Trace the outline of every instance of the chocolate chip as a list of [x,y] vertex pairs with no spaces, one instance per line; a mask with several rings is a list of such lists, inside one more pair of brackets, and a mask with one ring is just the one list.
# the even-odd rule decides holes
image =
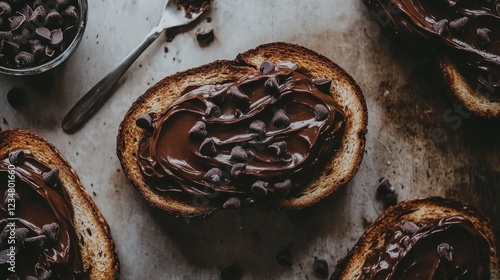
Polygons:
[[287,195],[290,191],[292,186],[292,181],[289,179],[286,180],[282,182],[276,183],[274,185],[275,190],[279,193],[283,195]]
[[52,274],[52,273],[49,269],[42,267],[38,262],[35,266],[35,273],[36,277],[40,280],[46,280],[50,278]]
[[54,56],[55,54],[55,50],[51,48],[48,46],[46,46],[45,49],[45,56],[49,57],[50,58]]
[[216,105],[212,104],[209,104],[205,112],[205,117],[210,118],[218,118],[220,117],[222,113],[220,108]]
[[222,269],[220,273],[220,276],[222,280],[240,280],[243,276],[243,268],[238,264],[233,264]]
[[0,1],[0,16],[7,16],[11,15],[12,11],[12,9],[9,3],[2,1]]
[[58,181],[59,177],[59,170],[57,169],[52,169],[52,170],[48,172],[44,172],[42,175],[44,182],[50,187],[55,187]]
[[322,121],[328,118],[329,114],[329,111],[327,107],[321,104],[318,104],[313,107],[313,108],[315,120],[320,121]]
[[438,245],[437,250],[438,253],[440,257],[450,262],[454,261],[453,260],[454,247],[453,249],[453,247],[446,243],[442,243]]
[[466,17],[462,17],[449,23],[449,27],[452,32],[458,35],[462,35],[465,31],[466,27],[468,23],[468,18]]
[[236,108],[234,115],[235,113],[235,117],[237,117],[237,118],[242,116],[243,114],[241,110],[237,109]]
[[46,10],[42,4],[41,6],[39,6],[34,10],[30,19],[30,21],[34,21],[36,23],[40,24],[44,23],[47,14]]
[[250,132],[261,134],[261,135],[266,133],[266,126],[264,122],[259,120],[256,120],[251,123],[249,128],[250,130]]
[[279,142],[274,143],[270,145],[269,144],[269,148],[273,153],[274,155],[278,156],[282,156],[286,155],[287,151],[287,144],[285,141],[281,141]]
[[218,168],[211,168],[204,176],[204,180],[209,183],[213,185],[217,185],[218,184],[222,181],[223,175],[222,170]]
[[215,147],[215,142],[213,138],[206,138],[202,143],[199,149],[199,151],[202,155],[209,156],[215,156],[217,152],[216,145]]
[[287,128],[290,124],[290,121],[284,110],[280,109],[277,111],[276,111],[272,119],[272,122],[274,126],[278,129],[283,129]]
[[238,164],[234,164],[231,169],[231,176],[235,178],[238,178],[246,174],[246,167],[247,165],[243,163],[236,163]]
[[243,162],[247,161],[248,157],[247,152],[240,146],[235,146],[231,151],[230,160],[234,162]]
[[57,241],[59,237],[59,235],[60,229],[58,224],[56,223],[50,223],[52,224],[47,224],[42,227],[42,230],[45,235],[50,243],[53,243]]
[[35,59],[34,55],[28,52],[22,51],[21,51],[16,55],[15,60],[15,62],[18,67],[26,67],[31,66],[35,63]]
[[276,256],[276,261],[277,261],[279,265],[284,266],[290,267],[293,265],[291,253],[290,249],[287,247],[278,252]]
[[418,231],[419,227],[414,223],[410,221],[407,221],[403,224],[402,229],[405,234],[411,235],[410,236],[414,234]]
[[223,204],[223,208],[225,209],[238,210],[241,208],[241,200],[236,197],[231,197]]
[[32,8],[28,5],[26,4],[21,8],[20,13],[23,14],[25,17],[25,19],[31,19],[33,12]]
[[214,40],[214,32],[213,28],[209,27],[197,27],[194,32],[197,40],[201,45],[206,45],[210,43]]
[[10,31],[0,31],[0,40],[11,40],[9,39],[13,38],[13,33]]
[[38,252],[40,252],[44,250],[44,247],[47,242],[47,237],[44,235],[37,235],[39,236],[29,237],[31,238],[26,238],[25,241],[26,246]]
[[319,90],[323,92],[323,93],[330,94],[330,90],[332,83],[332,79],[322,78],[321,79],[317,79],[313,80],[313,82]]
[[328,264],[325,260],[321,259],[319,259],[315,257],[314,260],[313,265],[313,269],[314,275],[318,278],[323,279],[327,279],[329,275],[329,268]]
[[14,231],[15,233],[16,245],[23,247],[27,236],[29,234],[29,230],[26,228],[18,228]]
[[491,41],[490,37],[491,31],[487,28],[478,28],[477,31],[477,35],[478,33],[479,40],[481,44],[486,45],[490,43]]
[[272,76],[268,78],[264,84],[265,89],[271,93],[279,93],[279,84],[278,80],[276,76]]
[[[9,280],[20,280],[20,279],[17,275],[13,274],[12,274],[6,279]],[[39,279],[30,276],[29,276],[25,279],[28,280],[32,280],[30,279],[33,278],[35,279],[33,280],[37,280]],[[7,251],[9,250],[4,250]],[[31,278],[30,278],[28,277],[32,277]],[[6,264],[6,261],[5,262]]]
[[19,151],[11,152],[9,155],[9,161],[12,165],[17,166],[21,165],[24,163],[26,156],[25,152],[21,150],[17,150]]
[[272,62],[268,61],[264,61],[260,66],[259,69],[262,73],[262,74],[266,75],[270,74],[275,71],[275,66]]
[[439,34],[444,36],[448,34],[449,29],[448,28],[449,21],[447,19],[443,19],[439,21],[438,21],[433,24],[433,30]]
[[201,121],[197,121],[194,126],[190,129],[188,133],[190,137],[196,138],[199,139],[203,139],[207,137],[208,133],[206,129],[206,125],[205,123]]
[[404,248],[407,248],[410,242],[410,237],[408,236],[403,236],[405,237],[401,238],[400,243]]
[[250,102],[249,97],[239,90],[239,88],[235,86],[231,86],[228,91],[228,93],[237,105],[241,107],[240,109],[247,110],[250,104]]
[[25,92],[23,89],[16,87],[14,87],[7,92],[7,100],[10,105],[14,108],[18,108],[25,100]]
[[38,27],[37,29],[36,27],[35,33],[43,39],[47,41],[50,41],[51,39],[51,33],[49,29],[45,27]]
[[397,194],[389,194],[385,196],[384,195],[383,202],[384,208],[386,209],[397,204]]
[[267,186],[268,188],[268,183],[261,181],[256,181],[252,186],[251,188],[252,192],[259,196],[263,196],[261,197],[267,196],[268,191]]
[[60,13],[54,10],[48,13],[45,20],[46,22],[46,27],[50,29],[54,29],[59,28],[61,27],[63,22],[63,18]]
[[2,251],[0,251],[0,265],[6,264],[9,260],[10,257],[8,255],[11,251],[10,249],[6,249]]
[[15,12],[17,13],[9,18],[10,25],[10,29],[13,31],[17,30],[18,28],[22,26],[22,24],[26,21],[26,17],[22,14],[18,12]]
[[51,39],[50,44],[53,46],[59,46],[62,44],[63,40],[63,32],[60,30],[62,29],[55,29],[51,31],[51,35],[50,37]]
[[150,115],[148,114],[142,114],[144,115],[140,115],[136,120],[136,124],[138,127],[149,131],[153,129],[153,121]]
[[377,197],[378,198],[380,199],[387,195],[391,194],[395,194],[396,192],[394,188],[391,184],[389,180],[385,178],[382,178],[378,181],[380,181],[376,191]]
[[77,23],[79,19],[78,15],[78,11],[76,7],[72,6],[68,6],[62,13],[62,15],[69,23],[70,24],[75,24]]
[[[45,55],[45,46],[40,43],[32,43],[32,52],[35,57],[39,59],[44,57]],[[39,42],[40,41],[36,40],[37,41]]]

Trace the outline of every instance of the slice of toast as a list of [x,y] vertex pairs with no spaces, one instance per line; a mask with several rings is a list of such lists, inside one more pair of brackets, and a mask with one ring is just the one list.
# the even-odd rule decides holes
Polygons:
[[114,242],[110,234],[110,229],[101,213],[98,210],[95,204],[82,186],[78,176],[69,164],[54,146],[43,138],[30,131],[15,129],[0,132],[0,154],[6,154],[13,150],[22,149],[29,150],[35,158],[51,168],[55,168],[59,169],[59,176],[61,184],[65,191],[68,195],[73,209],[73,222],[76,233],[79,239],[79,245],[84,268],[89,274],[89,279],[117,279],[119,271],[119,263],[115,248]]
[[117,154],[126,176],[152,206],[174,214],[190,217],[202,217],[208,215],[220,206],[198,206],[190,201],[181,201],[167,195],[160,195],[150,188],[144,180],[137,160],[138,150],[138,144],[144,131],[136,126],[136,119],[141,115],[152,111],[161,112],[177,99],[187,86],[213,84],[223,81],[234,81],[259,69],[262,62],[269,61],[276,63],[280,61],[290,61],[308,70],[314,78],[329,78],[333,80],[331,88],[332,95],[336,102],[343,111],[347,119],[344,136],[341,145],[335,155],[327,164],[320,176],[316,177],[295,196],[283,198],[272,203],[275,207],[283,209],[298,209],[312,205],[330,194],[342,185],[346,184],[357,172],[364,152],[365,138],[367,131],[367,109],[364,97],[359,87],[355,82],[344,70],[327,58],[315,52],[300,46],[287,43],[273,43],[260,46],[239,55],[232,61],[227,60],[217,61],[167,77],[148,90],[134,102],[121,124],[117,140]]
[[406,221],[412,222],[416,224],[423,223],[430,220],[438,220],[449,217],[456,216],[461,216],[469,220],[473,225],[476,231],[486,240],[489,245],[490,251],[490,256],[489,260],[491,279],[500,279],[500,262],[498,252],[499,246],[496,233],[490,220],[481,213],[470,206],[454,201],[438,197],[430,197],[430,198],[411,200],[400,203],[386,210],[366,231],[344,259],[339,262],[330,280],[345,279],[353,280],[358,279],[363,279],[363,266],[372,253],[384,247],[385,243],[395,231],[396,224]]

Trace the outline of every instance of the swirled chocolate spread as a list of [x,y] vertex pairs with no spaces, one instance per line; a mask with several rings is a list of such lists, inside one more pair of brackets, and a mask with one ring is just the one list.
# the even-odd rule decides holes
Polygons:
[[51,280],[86,279],[78,243],[78,239],[73,227],[72,216],[73,210],[65,192],[60,184],[57,169],[51,169],[39,161],[28,150],[15,150],[3,157],[0,161],[0,190],[3,198],[0,210],[0,228],[4,230],[0,234],[0,274],[3,279],[44,279]]
[[138,117],[136,124],[144,130],[144,135],[139,144],[138,161],[146,181],[160,193],[182,193],[186,197],[207,196],[221,203],[226,208],[238,208],[246,202],[253,204],[265,197],[277,197],[290,195],[311,179],[310,173],[325,159],[329,159],[339,146],[343,135],[345,119],[330,93],[331,79],[312,79],[308,71],[289,62],[278,63],[264,62],[258,71],[234,81],[229,81],[211,85],[188,87],[182,96],[162,112],[154,112]]
[[363,274],[361,279],[366,280],[373,279],[430,280],[446,279],[469,280],[490,280],[489,262],[490,258],[490,248],[488,243],[479,233],[471,222],[462,216],[453,216],[418,225],[408,221],[399,224],[393,234],[389,236],[382,248],[374,251],[368,258],[363,266]]
[[[471,86],[472,90],[487,97],[492,101],[500,101],[500,1],[496,0],[380,0],[380,5],[385,15],[395,24],[400,35],[423,47],[429,47],[440,53],[449,57],[457,66],[459,71]],[[386,21],[382,20],[382,25],[388,25]]]

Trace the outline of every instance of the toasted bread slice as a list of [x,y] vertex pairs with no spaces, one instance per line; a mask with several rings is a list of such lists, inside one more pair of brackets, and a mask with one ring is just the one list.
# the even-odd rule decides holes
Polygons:
[[345,279],[353,280],[358,279],[362,279],[362,268],[370,253],[383,247],[385,242],[394,231],[397,223],[403,221],[407,221],[418,223],[428,220],[434,220],[454,216],[462,216],[469,220],[480,235],[488,242],[490,249],[490,267],[491,279],[500,279],[500,262],[498,253],[499,245],[493,225],[489,219],[475,209],[459,202],[437,197],[430,197],[430,198],[411,200],[400,203],[386,210],[366,231],[344,259],[339,262],[330,280]]
[[83,187],[76,173],[55,147],[45,139],[29,131],[16,129],[0,132],[0,154],[5,154],[13,150],[20,149],[24,149],[28,150],[41,162],[52,168],[59,168],[59,176],[62,186],[68,194],[73,210],[73,223],[75,227],[75,231],[80,240],[79,245],[84,267],[89,273],[89,279],[117,279],[119,271],[119,263],[115,248],[115,244],[111,237],[109,227],[94,203]]
[[321,173],[308,185],[303,188],[297,196],[285,198],[272,203],[275,207],[285,209],[298,209],[312,205],[330,194],[342,185],[348,182],[357,172],[364,152],[365,138],[367,131],[367,109],[364,97],[359,87],[351,77],[342,69],[327,58],[315,52],[300,46],[287,43],[271,43],[253,49],[241,54],[233,61],[223,60],[214,62],[167,77],[149,89],[134,103],[121,124],[117,140],[117,155],[121,162],[125,175],[151,205],[156,208],[162,209],[177,215],[192,217],[196,216],[200,217],[208,215],[219,207],[198,206],[191,202],[180,201],[166,195],[160,195],[150,188],[143,179],[137,160],[138,144],[143,134],[143,130],[137,127],[135,121],[141,115],[152,111],[161,112],[167,108],[172,102],[178,98],[186,87],[196,85],[214,84],[222,81],[233,81],[257,70],[261,63],[267,60],[276,63],[280,61],[290,61],[309,70],[314,78],[329,78],[333,80],[331,88],[332,96],[343,111],[347,119],[344,136],[339,149]]

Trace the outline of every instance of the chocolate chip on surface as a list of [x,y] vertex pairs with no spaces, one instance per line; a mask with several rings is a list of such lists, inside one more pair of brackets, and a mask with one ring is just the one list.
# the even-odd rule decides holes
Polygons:
[[276,256],[276,260],[278,264],[282,266],[291,267],[293,264],[291,252],[289,247],[286,247],[278,252]]
[[57,241],[59,237],[59,235],[60,229],[58,224],[56,223],[50,223],[52,224],[47,224],[42,227],[42,229],[43,233],[47,236],[47,240],[52,243]]
[[313,107],[313,108],[315,120],[320,121],[322,121],[328,118],[329,114],[328,108],[325,106],[321,104],[318,104]]
[[329,268],[328,264],[325,260],[316,258],[315,256],[313,264],[313,269],[314,275],[318,278],[323,279],[327,279],[329,275]]
[[252,192],[259,196],[263,196],[261,197],[267,196],[268,192],[267,186],[268,188],[268,183],[261,181],[256,181],[252,186],[251,188]]
[[444,35],[443,36],[447,35],[449,30],[448,27],[449,22],[447,19],[443,19],[439,21],[438,21],[433,24],[433,30],[440,35]]
[[36,7],[31,16],[30,21],[35,22],[35,24],[43,24],[47,15],[47,14],[46,10],[43,5]]
[[237,118],[242,116],[243,114],[241,110],[237,109],[236,109],[234,114]]
[[77,8],[74,6],[68,6],[61,14],[66,21],[68,21],[69,24],[75,24],[77,23],[79,19],[78,12]]
[[259,70],[260,70],[262,74],[266,75],[270,74],[275,71],[275,66],[272,62],[268,61],[265,61],[260,65]]
[[384,208],[386,209],[397,204],[397,194],[389,194],[385,196],[384,195],[383,202]]
[[35,29],[35,33],[39,36],[40,36],[40,38],[44,40],[49,41],[51,40],[51,32],[48,28],[44,27],[39,27]]
[[45,49],[45,56],[50,58],[54,56],[55,54],[55,50],[51,48],[48,46],[46,46]]
[[209,156],[214,156],[217,154],[217,150],[215,144],[215,142],[213,138],[206,138],[202,143],[199,149],[199,151],[202,155]]
[[51,187],[55,187],[58,181],[59,177],[59,170],[57,169],[52,169],[52,170],[48,172],[44,172],[42,175],[42,177],[47,186]]
[[274,185],[275,190],[279,193],[283,195],[287,195],[290,191],[292,186],[292,181],[289,179],[286,180],[282,182],[276,183]]
[[220,276],[222,280],[238,280],[242,279],[243,275],[243,268],[238,264],[234,264],[223,268],[220,273]]
[[228,91],[228,93],[237,105],[241,107],[240,109],[247,110],[250,104],[250,102],[249,97],[242,92],[241,92],[239,88],[235,86],[231,86]]
[[9,18],[10,26],[11,31],[15,31],[15,30],[19,29],[26,20],[26,16],[19,12],[17,12]]
[[44,235],[37,235],[39,236],[30,237],[25,239],[25,242],[26,246],[38,252],[40,252],[44,250],[44,246],[46,245],[47,241],[47,237]]
[[16,87],[13,88],[7,92],[7,100],[10,105],[14,108],[17,108],[24,103],[26,95],[25,91],[23,89]]
[[454,261],[453,260],[454,248],[448,244],[446,243],[442,243],[437,246],[437,251],[440,257],[450,262]]
[[60,13],[54,10],[48,13],[45,20],[46,22],[46,27],[50,29],[54,29],[59,28],[61,27],[63,22],[63,18]]
[[210,27],[197,27],[194,32],[197,40],[201,45],[206,45],[210,43],[214,40],[215,36],[214,35],[214,29]]
[[241,202],[239,198],[235,197],[231,197],[223,204],[223,208],[225,209],[238,210],[241,208]]
[[10,4],[4,1],[0,1],[0,16],[7,16],[11,15],[12,11]]
[[271,93],[279,93],[279,84],[278,80],[276,76],[272,76],[268,78],[264,84],[265,89]]
[[231,176],[235,178],[238,178],[246,174],[246,164],[242,163],[236,163],[238,164],[234,164],[231,169]]
[[17,150],[19,151],[11,152],[9,155],[9,161],[12,165],[17,166],[21,165],[24,163],[26,156],[25,152],[22,150]]
[[332,80],[327,78],[320,78],[322,79],[317,79],[313,80],[313,82],[319,90],[323,92],[323,93],[330,94],[330,89],[332,84]]
[[213,104],[209,104],[205,112],[205,117],[210,118],[219,118],[222,114],[221,110],[218,106]]
[[236,146],[231,150],[230,159],[231,161],[236,162],[243,162],[247,161],[248,157],[248,155],[246,151],[240,146]]
[[136,125],[140,128],[144,129],[145,130],[152,130],[153,128],[152,119],[150,115],[148,114],[142,114],[144,115],[140,115],[136,120]]
[[276,129],[283,129],[287,128],[290,124],[290,121],[288,117],[283,109],[280,109],[276,111],[272,119],[272,122]]
[[273,153],[274,155],[278,156],[282,156],[286,155],[287,151],[288,151],[287,147],[287,143],[285,141],[281,141],[279,142],[274,143],[270,145],[269,144],[269,148]]
[[15,60],[15,62],[18,67],[26,67],[34,65],[35,61],[35,56],[29,52],[21,51],[16,55]]
[[16,245],[18,245],[21,247],[23,247],[25,241],[28,234],[29,234],[29,230],[26,228],[18,228],[14,230],[15,233]]
[[207,137],[208,133],[206,129],[206,125],[205,123],[201,121],[197,121],[194,126],[190,129],[188,133],[190,137],[201,139],[203,139]]
[[403,224],[402,229],[405,234],[411,235],[410,236],[414,234],[418,231],[419,227],[419,226],[414,223],[410,221],[407,221]]
[[401,238],[400,243],[404,248],[407,248],[410,242],[410,237],[408,236],[403,236],[405,237]]
[[454,33],[458,35],[462,35],[464,33],[468,23],[468,19],[467,17],[464,17],[460,18],[450,22],[449,25],[450,30]]
[[51,31],[51,39],[50,44],[53,46],[59,46],[62,44],[63,40],[63,33],[61,29],[55,29]]
[[222,181],[223,175],[223,173],[221,169],[217,168],[211,168],[204,176],[204,180],[209,183],[217,185],[218,184]]
[[251,123],[249,128],[250,130],[250,132],[261,134],[265,134],[266,132],[266,126],[264,122],[260,120],[256,120]]
[[478,28],[477,31],[478,37],[481,44],[486,45],[490,43],[491,41],[490,37],[491,31],[490,29],[486,28]]
[[388,178],[382,178],[378,181],[380,182],[377,188],[376,193],[378,198],[380,199],[389,194],[395,194],[396,192],[394,188],[391,184]]

